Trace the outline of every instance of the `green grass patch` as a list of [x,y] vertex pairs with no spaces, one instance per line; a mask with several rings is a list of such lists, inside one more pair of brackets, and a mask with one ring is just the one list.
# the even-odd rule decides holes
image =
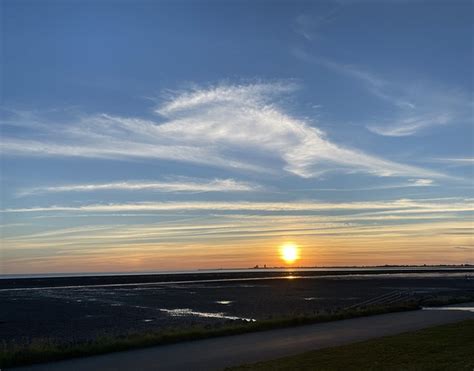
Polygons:
[[307,352],[299,355],[228,369],[234,371],[252,370],[257,371],[271,371],[286,370],[299,371],[360,370],[368,371],[373,370],[441,370],[472,371],[474,367],[474,320],[468,320],[459,323],[439,326],[413,332],[361,342],[353,344]]

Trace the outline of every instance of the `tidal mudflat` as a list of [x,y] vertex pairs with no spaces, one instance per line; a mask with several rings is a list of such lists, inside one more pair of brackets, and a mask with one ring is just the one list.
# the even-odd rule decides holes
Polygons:
[[157,275],[66,277],[7,279],[0,280],[0,336],[2,341],[9,343],[29,343],[35,339],[49,339],[62,342],[93,340],[100,336],[123,335],[145,331],[156,331],[200,325],[210,327],[234,321],[259,321],[265,319],[317,314],[362,306],[366,307],[397,304],[410,301],[427,302],[431,299],[474,297],[474,270],[460,271],[392,271],[388,272],[372,271],[271,271],[217,272]]

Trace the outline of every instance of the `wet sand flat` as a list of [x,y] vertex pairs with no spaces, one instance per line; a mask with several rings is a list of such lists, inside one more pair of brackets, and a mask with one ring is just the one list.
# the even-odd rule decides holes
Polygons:
[[75,341],[90,340],[102,335],[122,335],[145,331],[156,331],[173,328],[183,328],[195,325],[214,326],[233,321],[253,321],[299,315],[310,315],[338,310],[359,305],[389,305],[412,299],[451,298],[474,295],[473,271],[457,272],[425,272],[419,273],[405,272],[349,274],[342,272],[327,275],[296,272],[271,272],[253,277],[251,273],[214,273],[183,275],[86,277],[33,279],[25,280],[1,280],[0,297],[2,308],[0,315],[0,339],[7,342],[28,343],[36,338],[48,338],[59,341]]

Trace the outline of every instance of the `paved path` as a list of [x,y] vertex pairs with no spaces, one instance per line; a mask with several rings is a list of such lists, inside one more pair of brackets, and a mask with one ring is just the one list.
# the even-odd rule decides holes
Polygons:
[[[96,371],[167,370],[178,371],[221,370],[226,367],[282,357],[316,349],[346,344],[383,336],[392,335],[442,324],[455,322],[467,319],[474,319],[474,303],[452,306],[453,307],[462,307],[455,310],[421,310],[386,314],[304,326],[202,340],[89,357],[51,363],[16,369],[16,370],[53,371]],[[471,311],[464,309],[471,307]]]

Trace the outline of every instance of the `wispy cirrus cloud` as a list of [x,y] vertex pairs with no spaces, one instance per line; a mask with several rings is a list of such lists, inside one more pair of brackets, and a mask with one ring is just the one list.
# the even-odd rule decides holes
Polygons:
[[474,158],[468,158],[470,157],[463,158],[459,157],[457,158],[436,158],[435,161],[442,162],[450,163],[460,165],[474,165]]
[[[301,177],[316,177],[327,172],[361,172],[379,176],[438,177],[442,174],[425,169],[395,162],[334,143],[311,122],[288,114],[279,102],[281,94],[292,92],[297,86],[293,83],[278,82],[241,85],[221,85],[205,89],[198,88],[174,94],[164,103],[156,107],[155,112],[160,118],[152,120],[103,114],[82,117],[63,125],[51,123],[46,131],[28,139],[28,133],[22,133],[22,137],[5,137],[1,143],[2,153],[10,155],[45,156],[62,156],[116,159],[152,158],[195,163],[204,165],[251,171],[279,173],[283,170]],[[44,124],[37,129],[44,130]]]
[[474,205],[470,199],[462,199],[458,200],[446,199],[428,200],[399,199],[390,201],[332,202],[303,201],[295,202],[251,202],[247,201],[225,202],[204,202],[200,201],[174,202],[147,202],[100,204],[91,204],[76,206],[56,206],[21,208],[4,209],[0,211],[10,213],[41,212],[57,211],[74,212],[99,212],[154,211],[175,211],[179,210],[196,211],[251,211],[274,212],[305,211],[315,211],[354,210],[358,211],[371,210],[385,210],[407,212],[447,212],[474,211]]
[[[64,227],[51,226],[51,229],[32,232],[26,229],[21,233],[4,238],[4,255],[11,264],[22,261],[25,251],[50,260],[66,254],[81,259],[90,254],[95,257],[99,254],[115,256],[132,251],[134,256],[152,251],[161,258],[185,251],[194,258],[197,253],[208,252],[227,258],[235,265],[235,256],[247,256],[258,248],[263,250],[267,257],[275,252],[277,246],[282,240],[290,238],[297,241],[308,254],[317,246],[317,258],[321,260],[321,253],[325,250],[336,255],[354,251],[365,254],[375,251],[386,259],[387,254],[405,251],[413,258],[413,252],[420,248],[421,260],[425,259],[426,250],[423,246],[430,245],[431,251],[448,250],[458,246],[468,254],[464,257],[472,260],[468,250],[472,244],[472,222],[460,213],[440,213],[431,202],[431,209],[412,214],[411,209],[389,210],[389,214],[379,214],[377,209],[362,213],[353,214],[351,210],[339,214],[309,215],[303,212],[299,215],[277,214],[232,214],[224,213],[203,215],[197,220],[184,219],[155,223],[88,225]],[[225,248],[225,253],[211,248],[217,245]],[[454,207],[443,201],[437,206]],[[381,244],[385,248],[380,251]]]
[[437,234],[451,233],[455,234],[469,231],[470,227],[469,222],[460,222],[432,220],[410,224],[402,223],[396,224],[374,225],[359,223],[337,222],[312,222],[308,223],[296,220],[291,223],[275,218],[268,220],[255,218],[242,221],[237,221],[215,224],[215,221],[195,225],[183,224],[178,224],[170,226],[163,226],[159,224],[153,224],[132,226],[128,225],[114,225],[97,228],[89,226],[81,228],[57,230],[13,237],[5,240],[9,247],[19,249],[28,244],[40,247],[48,244],[58,246],[76,244],[85,245],[111,243],[118,245],[127,245],[134,241],[158,241],[195,240],[260,238],[258,237],[273,238],[289,235],[301,237],[316,236],[339,236],[344,238],[353,237],[397,237],[418,236],[422,234],[432,234],[434,229]]
[[113,190],[118,191],[144,191],[167,192],[186,192],[190,193],[209,192],[239,192],[258,191],[264,188],[259,185],[247,182],[237,181],[233,179],[226,179],[202,180],[184,178],[178,181],[126,181],[105,183],[83,184],[72,184],[57,186],[39,187],[24,189],[17,194],[20,196],[24,196],[47,193],[76,192],[84,192],[107,191]]
[[[353,186],[346,188],[311,188],[311,190],[326,191],[346,192],[363,191],[378,190],[397,189],[401,188],[422,187],[431,187],[436,185],[432,179],[425,179],[422,178],[418,179],[409,179],[408,182],[392,184],[378,185],[362,187],[353,187]],[[308,190],[307,188],[302,190]]]
[[422,130],[431,126],[444,125],[449,123],[454,119],[454,114],[450,113],[438,113],[432,114],[428,113],[409,117],[403,117],[397,120],[390,122],[390,124],[381,126],[373,125],[375,126],[368,126],[368,129],[373,132],[380,135],[397,137],[413,135]]
[[374,73],[354,65],[339,63],[330,59],[312,55],[300,49],[293,49],[293,55],[298,58],[307,62],[317,64],[337,73],[358,81],[373,95],[396,108],[395,112],[389,118],[384,118],[377,122],[366,124],[367,129],[379,135],[385,136],[400,137],[414,135],[431,127],[439,126],[461,122],[466,122],[471,118],[473,105],[472,100],[468,95],[459,90],[442,88],[421,81],[403,83],[384,78]]
[[343,6],[342,4],[337,4],[336,6],[320,14],[315,15],[304,13],[299,14],[294,20],[294,24],[293,27],[294,31],[308,41],[312,41],[319,37],[319,29],[324,26],[324,25],[333,21],[341,10]]

